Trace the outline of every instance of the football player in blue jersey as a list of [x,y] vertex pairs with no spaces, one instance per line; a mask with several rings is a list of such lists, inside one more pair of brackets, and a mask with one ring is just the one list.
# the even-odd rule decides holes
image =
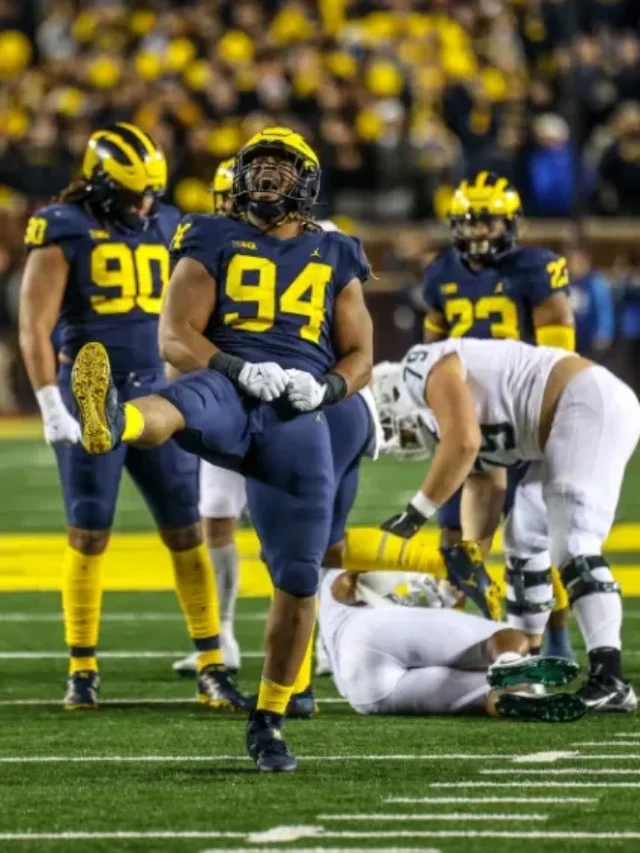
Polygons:
[[[518,222],[522,214],[521,200],[515,188],[504,178],[485,170],[459,185],[451,201],[449,218],[454,244],[440,253],[426,268],[424,279],[424,298],[428,308],[425,320],[425,342],[451,337],[504,338],[575,350],[575,327],[568,296],[569,276],[565,259],[544,248],[518,246]],[[572,657],[567,627],[568,597],[557,572],[553,569],[554,608],[547,634],[547,654]],[[453,573],[460,554],[460,496],[459,492],[439,510],[442,554]],[[508,514],[516,486],[525,469],[515,469],[509,474],[504,513]],[[509,595],[507,605],[514,618],[526,604]],[[509,566],[507,571],[508,584],[517,590],[519,566]],[[540,648],[542,637],[532,637],[532,649]],[[548,574],[550,566],[540,570],[541,585]]]
[[[63,563],[63,605],[66,641],[70,650],[70,668],[65,704],[67,709],[94,708],[98,703],[99,676],[96,656],[102,597],[102,564],[111,529],[121,475],[125,467],[145,498],[171,556],[178,595],[198,656],[198,700],[214,707],[246,704],[222,666],[215,581],[208,554],[202,543],[197,506],[197,460],[171,442],[150,452],[121,444],[102,457],[91,456],[80,444],[80,428],[74,416],[70,385],[72,361],[87,341],[100,341],[111,360],[114,384],[122,400],[148,395],[163,379],[163,365],[157,343],[160,309],[170,267],[168,245],[180,216],[177,210],[160,202],[167,180],[167,164],[161,151],[147,135],[131,124],[119,123],[93,133],[84,156],[82,180],[63,191],[58,201],[38,211],[29,221],[25,238],[28,255],[21,293],[20,338],[23,357],[42,412],[46,441],[55,448],[68,524],[68,540]],[[59,352],[57,363],[50,336],[57,323]]]
[[[123,402],[114,386],[107,352],[98,342],[85,345],[76,358],[71,381],[80,413],[83,446],[92,454],[108,453],[126,443],[155,448],[174,436],[184,449],[246,475],[248,504],[275,587],[266,633],[266,654],[256,707],[247,726],[247,750],[260,770],[294,770],[298,764],[281,735],[282,720],[314,626],[319,567],[331,535],[335,481],[330,431],[322,408],[343,401],[370,382],[374,333],[361,288],[370,271],[359,242],[340,233],[321,231],[310,216],[320,188],[319,158],[301,136],[287,128],[268,128],[252,138],[238,153],[234,164],[233,209],[231,216],[188,216],[178,225],[172,245],[175,265],[160,318],[160,352],[175,369],[187,374],[151,396]],[[357,419],[369,419],[365,406],[357,406]]]

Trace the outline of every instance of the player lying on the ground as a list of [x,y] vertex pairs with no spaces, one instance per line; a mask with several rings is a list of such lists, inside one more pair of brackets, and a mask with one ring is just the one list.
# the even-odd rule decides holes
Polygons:
[[[570,682],[579,671],[576,663],[560,658],[527,657],[528,641],[524,634],[503,624],[443,607],[403,606],[370,588],[370,575],[344,572],[338,569],[327,573],[321,584],[319,622],[323,640],[331,661],[334,680],[339,692],[359,714],[444,714],[482,710],[494,716],[562,722],[578,719],[588,710],[582,699],[574,694],[540,695],[530,685],[562,686]],[[392,578],[390,590],[396,585]]]
[[[149,506],[172,560],[178,595],[197,654],[197,698],[212,707],[247,704],[224,670],[219,645],[220,630],[214,575],[202,541],[198,510],[197,460],[172,442],[149,451],[121,445],[101,457],[92,456],[79,444],[80,428],[74,417],[70,385],[71,363],[85,341],[101,341],[112,360],[113,383],[123,401],[141,397],[163,382],[163,364],[158,347],[158,321],[163,293],[169,274],[169,242],[180,216],[176,209],[158,202],[166,187],[167,167],[163,153],[144,132],[130,124],[120,123],[93,133],[84,155],[82,179],[63,191],[58,201],[38,211],[30,220],[25,237],[28,255],[21,292],[20,339],[22,354],[43,415],[46,442],[55,448],[68,526],[62,578],[65,638],[71,654],[65,708],[95,708],[98,703],[99,680],[96,654],[99,632],[102,595],[102,565],[110,534],[122,472],[126,467]],[[56,322],[62,341],[57,365],[51,338]]]
[[159,333],[161,351],[173,368],[186,374],[153,394],[122,404],[114,388],[107,354],[99,344],[85,344],[73,363],[73,390],[81,416],[83,446],[93,454],[106,454],[123,443],[156,448],[174,436],[183,449],[246,474],[248,506],[276,589],[267,622],[265,659],[256,708],[247,726],[247,750],[260,770],[294,770],[298,764],[281,736],[282,721],[313,631],[319,570],[329,540],[336,489],[331,437],[322,408],[342,401],[362,411],[356,392],[370,382],[373,342],[371,319],[364,301],[362,285],[370,270],[358,241],[341,234],[322,232],[310,216],[319,191],[320,169],[317,156],[301,136],[286,128],[270,128],[256,135],[239,151],[234,164],[233,217],[188,216],[177,228],[172,245],[176,262],[162,310]]
[[[509,599],[518,606],[517,614],[510,607],[509,619],[530,634],[542,634],[550,610],[552,595],[549,566],[559,567],[590,659],[589,679],[578,692],[591,709],[603,711],[633,711],[637,705],[636,693],[623,677],[621,655],[621,592],[601,551],[613,521],[625,470],[640,435],[640,405],[632,390],[603,367],[559,349],[531,346],[515,341],[451,340],[413,347],[408,353],[402,367],[404,380],[415,403],[438,440],[430,468],[419,491],[400,514],[386,521],[383,528],[409,539],[463,483],[463,537],[479,541],[495,534],[504,487],[504,468],[524,462],[532,463],[518,489],[504,532]],[[536,491],[540,499],[532,503],[531,490]]]
[[[518,245],[518,226],[523,209],[518,192],[505,177],[482,170],[472,178],[463,180],[453,195],[448,213],[453,245],[442,250],[424,271],[423,294],[428,309],[425,321],[425,342],[430,343],[449,337],[512,339],[564,348],[571,351],[575,349],[574,319],[568,297],[569,281],[566,260],[543,247]],[[568,597],[556,573],[553,579],[555,602],[546,639],[546,649],[553,655],[572,656],[568,633]],[[446,561],[456,554],[449,550],[461,540],[460,490],[438,509],[438,522],[441,528],[441,548]],[[511,508],[515,489],[527,469],[524,465],[508,470],[508,485],[503,504],[505,518]],[[486,556],[490,542],[483,545]]]

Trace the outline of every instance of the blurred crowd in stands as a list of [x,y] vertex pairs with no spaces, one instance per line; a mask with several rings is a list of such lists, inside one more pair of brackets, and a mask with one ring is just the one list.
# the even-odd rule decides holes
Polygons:
[[[358,221],[442,220],[453,187],[462,177],[485,167],[509,176],[521,192],[527,216],[564,217],[571,215],[640,216],[640,0],[0,0],[0,340],[10,340],[14,327],[24,217],[32,208],[57,192],[72,179],[91,129],[114,120],[130,119],[144,128],[164,147],[171,169],[170,199],[185,211],[210,210],[209,185],[217,164],[260,128],[274,123],[291,125],[310,139],[323,161],[323,215],[342,214]],[[615,285],[590,269],[589,257],[577,248],[574,259],[575,301],[602,319],[588,348],[606,349],[616,333],[640,339],[640,259],[626,258],[610,273]],[[2,388],[6,343],[0,346],[0,411],[8,407]]]

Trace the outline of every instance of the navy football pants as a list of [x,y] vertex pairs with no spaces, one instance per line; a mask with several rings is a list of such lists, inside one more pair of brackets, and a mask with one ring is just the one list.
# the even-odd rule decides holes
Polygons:
[[[195,458],[183,450],[172,440],[157,448],[147,451],[123,444],[103,456],[91,456],[79,445],[55,448],[64,501],[67,523],[77,528],[91,530],[108,530],[113,523],[122,471],[127,470],[147,503],[158,528],[166,530],[184,528],[199,521],[198,504],[198,464]],[[125,401],[148,395],[166,383],[162,370],[140,374],[114,375],[114,381],[121,400]],[[70,389],[71,366],[65,364],[60,367],[58,382],[63,400],[69,411],[74,412],[75,406]]]
[[[365,403],[356,396],[325,410],[306,413],[298,413],[284,400],[269,404],[244,396],[225,376],[206,369],[183,377],[158,392],[182,412],[187,427],[174,438],[183,448],[215,464],[238,471],[246,476],[248,507],[275,587],[297,596],[311,596],[317,591],[320,563],[333,535],[341,534],[346,518],[342,518],[342,507],[353,501],[357,484],[357,466],[355,462],[366,446],[369,429],[369,418]],[[340,502],[338,520],[334,528],[334,504]],[[336,486],[344,482],[347,487],[336,494]],[[338,465],[334,469],[334,445]],[[333,423],[333,440],[328,420]]]

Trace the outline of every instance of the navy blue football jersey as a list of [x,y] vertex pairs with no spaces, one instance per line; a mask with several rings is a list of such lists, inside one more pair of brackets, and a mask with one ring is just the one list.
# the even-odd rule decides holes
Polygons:
[[220,216],[192,215],[184,218],[177,228],[172,245],[173,261],[185,257],[198,260],[216,281],[216,306],[205,333],[220,350],[252,362],[273,361],[284,367],[305,370],[317,377],[328,371],[337,361],[332,340],[333,311],[336,297],[353,278],[366,282],[370,269],[359,240],[338,232],[306,231],[294,238],[283,240],[265,234],[249,223]]
[[73,359],[82,345],[89,341],[100,341],[108,351],[114,373],[140,372],[159,369],[162,364],[158,347],[158,323],[164,289],[168,281],[170,268],[169,243],[180,217],[178,210],[168,205],[161,205],[158,214],[144,231],[135,233],[100,221],[79,204],[57,203],[41,209],[29,220],[25,236],[25,244],[28,250],[54,244],[61,246],[70,268],[57,330],[60,351]]
[[476,272],[467,267],[456,250],[451,248],[442,251],[426,269],[423,284],[423,295],[428,307],[443,314],[449,337],[506,338],[534,342],[532,310],[555,293],[568,291],[569,277],[565,259],[544,248],[534,247],[518,247],[491,265]]

